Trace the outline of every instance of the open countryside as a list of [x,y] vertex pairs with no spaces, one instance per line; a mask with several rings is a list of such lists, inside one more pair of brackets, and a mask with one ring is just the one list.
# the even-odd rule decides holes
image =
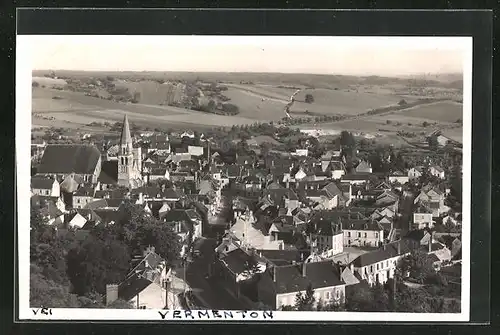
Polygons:
[[[119,122],[123,112],[127,112],[132,123],[153,129],[157,126],[191,125],[196,128],[227,127],[234,125],[248,125],[258,122],[271,122],[280,123],[285,116],[285,107],[289,105],[288,114],[303,126],[316,129],[346,129],[359,131],[374,136],[393,136],[399,131],[420,133],[432,127],[436,129],[452,129],[455,139],[459,141],[461,125],[456,123],[461,119],[462,107],[460,100],[461,92],[455,76],[427,80],[410,78],[361,77],[311,75],[318,80],[315,84],[309,75],[291,74],[178,73],[134,72],[129,73],[68,71],[35,71],[33,79],[33,126],[46,127],[49,119],[55,125],[62,124],[70,128],[85,130],[92,123]],[[313,101],[306,102],[306,96],[312,97]],[[401,108],[402,101],[409,108]],[[375,114],[366,114],[381,110]]]

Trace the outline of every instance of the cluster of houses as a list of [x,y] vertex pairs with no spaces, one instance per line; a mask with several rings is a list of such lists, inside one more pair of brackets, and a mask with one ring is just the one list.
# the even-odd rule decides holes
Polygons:
[[[228,206],[232,214],[214,252],[216,261],[209,266],[210,274],[217,277],[236,298],[278,309],[287,305],[293,305],[296,294],[312,286],[317,299],[327,303],[342,303],[345,299],[346,291],[359,285],[383,284],[393,277],[399,259],[418,249],[431,257],[437,270],[460,261],[461,254],[460,233],[450,241],[433,235],[431,229],[437,221],[461,225],[461,215],[448,215],[449,208],[443,203],[449,190],[426,184],[413,199],[410,213],[403,213],[402,207],[409,184],[414,183],[427,169],[430,174],[445,180],[444,170],[437,166],[417,167],[384,175],[373,173],[370,162],[362,161],[351,171],[346,170],[341,148],[329,151],[318,159],[310,157],[306,148],[286,157],[249,155],[238,155],[231,161],[220,151],[211,152],[209,141],[188,132],[182,133],[180,144],[170,140],[168,136],[150,135],[133,141],[126,115],[119,142],[113,145],[48,145],[36,148],[36,154],[41,155],[40,164],[31,179],[31,205],[40,209],[48,223],[61,229],[74,228],[80,238],[85,238],[96,225],[115,223],[125,203],[132,203],[174,229],[184,243],[186,252],[193,241],[204,236],[210,228],[206,216],[217,215],[221,207]],[[110,302],[118,297],[135,302],[138,308],[163,308],[168,299],[165,278],[170,278],[154,251],[149,249],[139,263],[149,274],[137,277],[135,271],[122,283],[108,286]],[[400,225],[407,217],[414,229],[405,236],[399,236]],[[159,292],[156,300],[140,303],[140,296],[157,295],[149,292]]]

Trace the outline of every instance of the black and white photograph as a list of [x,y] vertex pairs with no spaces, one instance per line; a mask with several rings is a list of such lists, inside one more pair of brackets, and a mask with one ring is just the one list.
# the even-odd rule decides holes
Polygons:
[[472,37],[191,36],[20,35],[17,41],[17,94],[23,96],[16,105],[19,283],[19,317],[33,320],[48,314],[60,319],[102,319],[145,320],[162,318],[217,320],[218,313],[237,320],[380,321],[468,321],[470,294],[470,210],[472,107]]

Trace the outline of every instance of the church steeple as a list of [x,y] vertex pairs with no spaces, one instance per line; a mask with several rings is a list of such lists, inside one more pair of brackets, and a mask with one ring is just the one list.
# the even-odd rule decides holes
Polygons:
[[124,154],[131,154],[132,152],[133,147],[131,134],[127,114],[125,114],[120,139],[120,145],[121,153]]

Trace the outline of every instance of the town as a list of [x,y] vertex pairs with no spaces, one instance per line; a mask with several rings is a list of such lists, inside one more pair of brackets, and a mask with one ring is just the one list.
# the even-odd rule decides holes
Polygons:
[[31,258],[30,307],[122,308],[200,310],[247,310],[460,313],[461,296],[462,214],[462,145],[429,126],[425,138],[417,145],[401,148],[345,130],[333,135],[302,131],[288,122],[261,122],[195,131],[189,128],[145,130],[131,123],[126,112],[114,126],[115,135],[86,134],[63,144],[61,132],[48,137],[32,136],[31,153]]

